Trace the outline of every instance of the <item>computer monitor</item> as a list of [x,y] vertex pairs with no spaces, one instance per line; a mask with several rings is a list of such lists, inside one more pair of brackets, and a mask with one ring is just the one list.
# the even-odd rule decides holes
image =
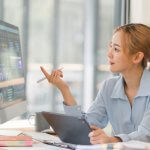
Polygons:
[[19,31],[18,27],[15,26],[0,20],[0,123],[3,123],[9,120],[26,112],[27,110],[27,104],[25,96],[25,88],[24,71],[22,59],[21,48],[19,36]]

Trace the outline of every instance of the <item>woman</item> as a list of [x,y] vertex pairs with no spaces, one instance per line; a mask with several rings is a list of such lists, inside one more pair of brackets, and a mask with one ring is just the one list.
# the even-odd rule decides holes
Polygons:
[[[145,69],[148,61],[150,60],[150,27],[142,24],[127,24],[116,29],[113,35],[112,40],[109,45],[108,58],[111,72],[116,73],[120,73],[120,75],[116,77],[111,78],[104,81],[101,88],[98,93],[97,97],[89,109],[85,116],[90,125],[93,130],[89,135],[91,144],[108,143],[135,140],[150,142],[150,72]],[[66,112],[73,115],[78,116],[82,115],[81,109],[77,104],[69,89],[68,85],[59,77],[63,76],[61,70],[55,70],[49,75],[43,67],[41,67],[42,72],[44,73],[49,82],[56,86],[61,92],[63,96],[64,100],[64,108]],[[109,136],[101,129],[107,126],[108,121],[111,123],[113,131],[112,136]]]

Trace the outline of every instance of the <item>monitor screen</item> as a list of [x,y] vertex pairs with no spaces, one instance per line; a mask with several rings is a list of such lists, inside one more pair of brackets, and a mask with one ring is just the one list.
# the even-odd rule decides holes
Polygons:
[[[0,114],[0,122],[4,122],[20,114],[24,110],[17,110],[21,108],[17,109],[17,104],[19,104],[18,107],[21,103],[25,101],[25,87],[24,72],[22,58],[21,50],[18,27],[15,26],[2,21],[0,21],[0,112],[3,114]],[[9,114],[14,112],[14,115]],[[11,111],[9,111],[9,106],[11,109]],[[16,110],[19,113],[15,113]]]

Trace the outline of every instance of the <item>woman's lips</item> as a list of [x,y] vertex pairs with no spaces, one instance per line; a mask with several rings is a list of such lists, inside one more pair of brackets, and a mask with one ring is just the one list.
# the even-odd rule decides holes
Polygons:
[[110,65],[114,65],[116,63],[110,62],[109,63]]

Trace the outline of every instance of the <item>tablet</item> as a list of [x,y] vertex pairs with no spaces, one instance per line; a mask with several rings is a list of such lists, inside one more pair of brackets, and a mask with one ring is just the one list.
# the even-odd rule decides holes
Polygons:
[[42,112],[42,114],[49,124],[53,129],[62,141],[66,143],[76,144],[85,145],[90,145],[90,137],[89,139],[88,135],[91,131],[91,129],[89,125],[86,121],[85,119],[80,118],[63,114],[54,113],[48,112]]

